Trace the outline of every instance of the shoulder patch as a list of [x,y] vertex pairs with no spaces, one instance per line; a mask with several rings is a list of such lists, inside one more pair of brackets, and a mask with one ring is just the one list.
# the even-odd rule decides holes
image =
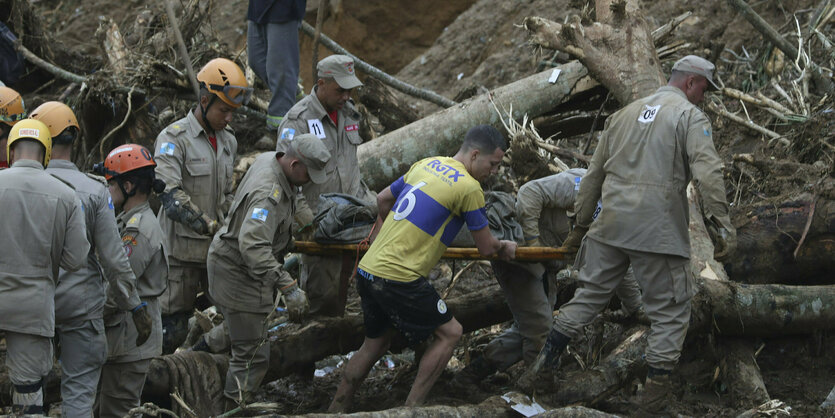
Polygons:
[[176,136],[186,131],[186,125],[183,123],[175,123],[168,126],[165,131],[168,135]]
[[164,155],[173,155],[176,148],[176,145],[172,142],[162,142],[159,149],[159,153],[157,154]]
[[275,205],[279,202],[281,194],[281,189],[279,185],[278,184],[274,184],[273,188],[268,197],[268,199],[271,203]]
[[128,220],[125,225],[125,230],[131,230],[138,231],[139,229],[140,224],[142,215],[139,213],[132,215]]
[[106,186],[107,186],[107,182],[105,178],[101,176],[87,172],[85,174],[90,178]]
[[645,105],[643,110],[639,114],[637,121],[641,123],[649,123],[653,122],[661,107],[661,105],[652,106],[648,105]]
[[291,128],[283,128],[281,131],[279,138],[281,140],[293,140],[295,135],[295,129]]
[[125,234],[122,238],[123,245],[128,246],[126,245],[134,246],[138,243],[137,242],[135,238],[135,235],[131,234]]
[[262,222],[266,222],[267,219],[269,214],[269,210],[262,208],[254,207],[250,218],[258,220]]
[[703,133],[706,137],[710,137],[711,135],[711,130],[709,125],[707,124],[706,123],[703,127]]

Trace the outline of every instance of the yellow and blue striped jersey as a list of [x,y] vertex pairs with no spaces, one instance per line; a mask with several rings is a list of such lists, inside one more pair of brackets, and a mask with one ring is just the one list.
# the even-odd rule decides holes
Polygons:
[[465,223],[470,230],[478,230],[488,225],[484,204],[484,195],[479,182],[469,175],[463,164],[450,157],[430,157],[414,164],[406,174],[394,182],[389,188],[397,200],[386,218],[379,234],[359,264],[359,268],[375,276],[396,281],[408,282],[427,275]]

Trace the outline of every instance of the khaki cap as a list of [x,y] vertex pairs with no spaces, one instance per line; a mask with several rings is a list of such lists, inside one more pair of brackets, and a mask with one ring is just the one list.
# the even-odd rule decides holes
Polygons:
[[333,78],[342,89],[352,89],[363,85],[355,75],[353,59],[345,55],[331,55],[319,61],[317,65],[318,77],[323,78]]
[[709,90],[719,90],[719,88],[713,80],[713,75],[715,68],[714,64],[703,58],[693,55],[688,55],[676,62],[673,66],[672,70],[696,74],[705,77],[709,83]]
[[295,137],[289,142],[291,147],[300,161],[305,164],[312,182],[316,184],[323,184],[327,179],[325,167],[332,156],[327,149],[323,141],[314,135],[309,133],[300,135]]

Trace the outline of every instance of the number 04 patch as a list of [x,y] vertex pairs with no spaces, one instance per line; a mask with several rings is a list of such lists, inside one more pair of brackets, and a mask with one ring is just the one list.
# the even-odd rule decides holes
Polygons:
[[643,123],[649,123],[653,122],[660,109],[661,105],[653,106],[645,105],[645,109],[639,114],[637,121]]

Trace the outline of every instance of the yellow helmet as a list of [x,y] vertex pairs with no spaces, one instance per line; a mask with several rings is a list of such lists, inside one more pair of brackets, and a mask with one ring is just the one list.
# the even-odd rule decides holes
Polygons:
[[12,128],[9,134],[7,146],[7,155],[11,155],[10,152],[14,143],[18,140],[23,139],[32,139],[41,143],[45,149],[43,165],[45,168],[48,164],[51,156],[52,144],[49,128],[43,122],[33,119],[25,119],[16,123]]
[[32,111],[28,117],[41,121],[49,128],[53,143],[57,144],[68,145],[72,143],[78,135],[80,128],[75,115],[69,106],[61,102],[55,101],[50,101],[42,104]]
[[12,126],[19,121],[25,118],[25,109],[23,100],[19,93],[12,89],[4,86],[0,86],[0,122]]
[[200,84],[218,97],[224,102],[233,108],[237,108],[248,101],[253,89],[249,87],[244,73],[237,64],[230,60],[223,58],[215,58],[208,62],[198,73],[196,77]]

